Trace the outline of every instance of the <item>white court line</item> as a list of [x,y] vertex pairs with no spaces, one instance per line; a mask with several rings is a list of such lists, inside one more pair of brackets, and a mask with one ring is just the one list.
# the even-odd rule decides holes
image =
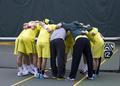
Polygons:
[[[86,79],[86,76],[83,77],[83,78],[73,85],[74,86],[80,86],[80,83]],[[111,59],[106,59],[102,61],[101,64],[102,65],[103,64],[109,60]],[[118,52],[118,49],[116,49],[114,53],[113,54],[113,55]]]
[[[30,80],[34,78],[34,76],[30,76],[32,77],[29,77],[18,82],[10,86],[16,86],[20,84]],[[86,79],[85,75],[81,80],[74,84],[73,86],[76,86],[82,82],[82,81]],[[67,61],[67,62],[72,60],[72,58],[68,58]],[[114,55],[118,50],[118,49],[112,54]],[[105,60],[100,64],[102,64],[107,61]]]
[[[16,86],[20,84],[30,80],[34,78],[34,76],[30,76],[32,77],[29,77],[18,82],[10,86]],[[67,61],[67,62],[71,60],[72,60],[72,58],[68,58]],[[51,69],[50,67],[49,69]]]
[[30,76],[32,77],[29,77],[18,82],[10,86],[16,86],[22,83],[32,79],[34,78],[34,76]]

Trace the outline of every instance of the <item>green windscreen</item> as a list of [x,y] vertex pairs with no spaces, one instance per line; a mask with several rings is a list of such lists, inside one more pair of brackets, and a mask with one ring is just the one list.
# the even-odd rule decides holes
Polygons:
[[115,37],[119,37],[120,35],[120,28],[119,30],[120,24],[120,6],[120,0],[0,0],[0,37],[16,37],[21,32],[23,23],[32,20],[41,20],[45,18],[47,18],[55,20],[57,22],[65,21],[66,22],[70,22],[76,20],[77,20],[86,24],[88,24],[88,23],[96,27],[98,27],[100,32],[105,36]]

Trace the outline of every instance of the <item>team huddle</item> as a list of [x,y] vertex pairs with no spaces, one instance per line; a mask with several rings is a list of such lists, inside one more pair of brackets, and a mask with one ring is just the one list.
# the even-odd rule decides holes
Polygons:
[[[87,68],[85,67],[86,70],[83,72],[86,72],[87,76],[87,78],[91,80],[95,79],[98,74],[99,74],[99,70],[101,61],[102,56],[103,58],[104,46],[104,41],[101,34],[100,33],[97,28],[93,27],[90,25],[84,25],[84,24],[77,21],[74,21],[70,23],[60,22],[62,23],[55,24],[54,21],[47,19],[46,19],[42,21],[35,20],[37,21],[32,21],[23,24],[23,29],[22,31],[17,38],[15,42],[15,45],[14,54],[17,55],[17,61],[18,71],[17,75],[20,76],[28,75],[29,74],[33,74],[34,76],[35,77],[41,79],[47,78],[49,77],[45,72],[47,61],[49,59],[50,59],[50,63],[52,78],[60,79],[64,79],[66,67],[66,63],[67,55],[71,49],[72,51],[72,57],[71,70],[69,76],[66,78],[70,80],[75,80],[80,62],[82,55],[84,59],[84,63],[86,64]],[[37,42],[36,40],[37,37]]]

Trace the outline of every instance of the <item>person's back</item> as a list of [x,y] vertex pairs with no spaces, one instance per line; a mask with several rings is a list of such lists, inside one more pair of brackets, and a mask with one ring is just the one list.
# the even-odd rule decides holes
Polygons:
[[104,50],[104,41],[102,37],[100,31],[99,33],[98,28],[93,27],[90,29],[88,29],[88,34],[87,35],[91,42],[92,42],[92,46],[91,49],[92,51],[94,64],[93,67],[94,70],[93,71],[94,75],[99,74],[99,70],[101,61],[102,56],[103,58]]
[[91,50],[90,45],[90,43],[86,35],[86,31],[87,32],[85,29],[79,22],[75,21],[71,23],[63,23],[63,27],[67,30],[69,30],[72,34],[74,38],[75,42],[73,49],[73,55],[71,67],[71,71],[69,75],[68,79],[72,80],[76,80],[75,79],[77,72],[79,64],[81,59],[82,53],[86,56],[88,67],[88,79],[91,79],[92,81],[93,77],[93,65],[92,65],[93,63]]
[[54,31],[53,32],[51,35],[50,40],[54,40],[55,39],[60,38],[64,40],[65,40],[66,32],[64,28],[60,28],[58,29],[57,29]]
[[16,38],[21,39],[34,41],[36,36],[37,36],[41,28],[41,26],[39,24],[35,25],[35,23],[31,24],[30,23],[30,27],[29,25],[29,22],[28,25],[29,27],[26,28],[23,28],[23,31],[19,34],[20,35]]
[[[41,28],[36,25],[40,25],[34,21],[31,22],[27,23],[26,22],[23,26],[23,30],[17,38],[15,42],[15,45],[14,54],[18,56],[17,61],[18,68],[19,70],[17,75],[20,76],[29,74],[29,72],[33,74],[36,72],[33,72],[31,67],[33,66],[32,57],[32,56],[36,54],[35,38],[37,35],[40,29]],[[29,59],[29,64],[24,65],[23,63],[23,59],[27,58],[26,55],[28,55],[28,56],[30,60]],[[34,68],[36,69],[36,66],[34,65],[35,67]]]
[[67,24],[69,23],[63,23],[63,28],[65,28],[65,29],[70,31],[72,34],[74,38],[74,39],[79,35],[80,35],[82,30],[84,30],[84,28],[78,23],[80,22],[75,21],[74,22]]
[[[62,78],[64,78],[65,70],[65,45],[64,41],[66,36],[66,32],[65,29],[60,27],[61,28],[59,28],[54,31],[53,32],[51,35],[50,43],[51,55],[50,61],[51,63],[51,68],[53,77]],[[57,67],[56,65],[57,63]]]
[[40,78],[48,78],[48,77],[45,73],[45,71],[47,60],[48,59],[50,58],[50,39],[51,31],[55,30],[56,29],[56,25],[54,24],[47,24],[47,26],[44,22],[40,22],[40,24],[42,27],[39,34],[37,41],[37,47],[38,61],[38,71],[39,69],[38,75],[40,75],[35,77]]
[[[49,43],[50,36],[51,32],[50,34],[46,29],[43,28],[42,27],[38,37],[38,42],[44,42]],[[52,24],[48,25],[45,25],[51,30],[55,30],[56,29],[56,25]]]

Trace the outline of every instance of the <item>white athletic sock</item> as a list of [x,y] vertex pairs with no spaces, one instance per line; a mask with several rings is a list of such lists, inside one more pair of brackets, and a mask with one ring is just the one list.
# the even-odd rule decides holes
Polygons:
[[31,66],[29,65],[27,65],[27,69],[30,70],[31,68]]
[[23,66],[23,70],[27,70],[27,65],[25,64],[21,65]]
[[22,67],[18,67],[18,70],[21,71],[23,70]]
[[35,66],[32,64],[30,64],[30,66],[33,70]]
[[34,72],[37,73],[38,73],[37,67],[34,67]]
[[29,72],[33,74],[34,74],[34,70],[32,69],[30,65],[27,66]]
[[34,71],[34,72],[38,73],[37,67],[36,67],[32,64],[30,65],[31,67]]

